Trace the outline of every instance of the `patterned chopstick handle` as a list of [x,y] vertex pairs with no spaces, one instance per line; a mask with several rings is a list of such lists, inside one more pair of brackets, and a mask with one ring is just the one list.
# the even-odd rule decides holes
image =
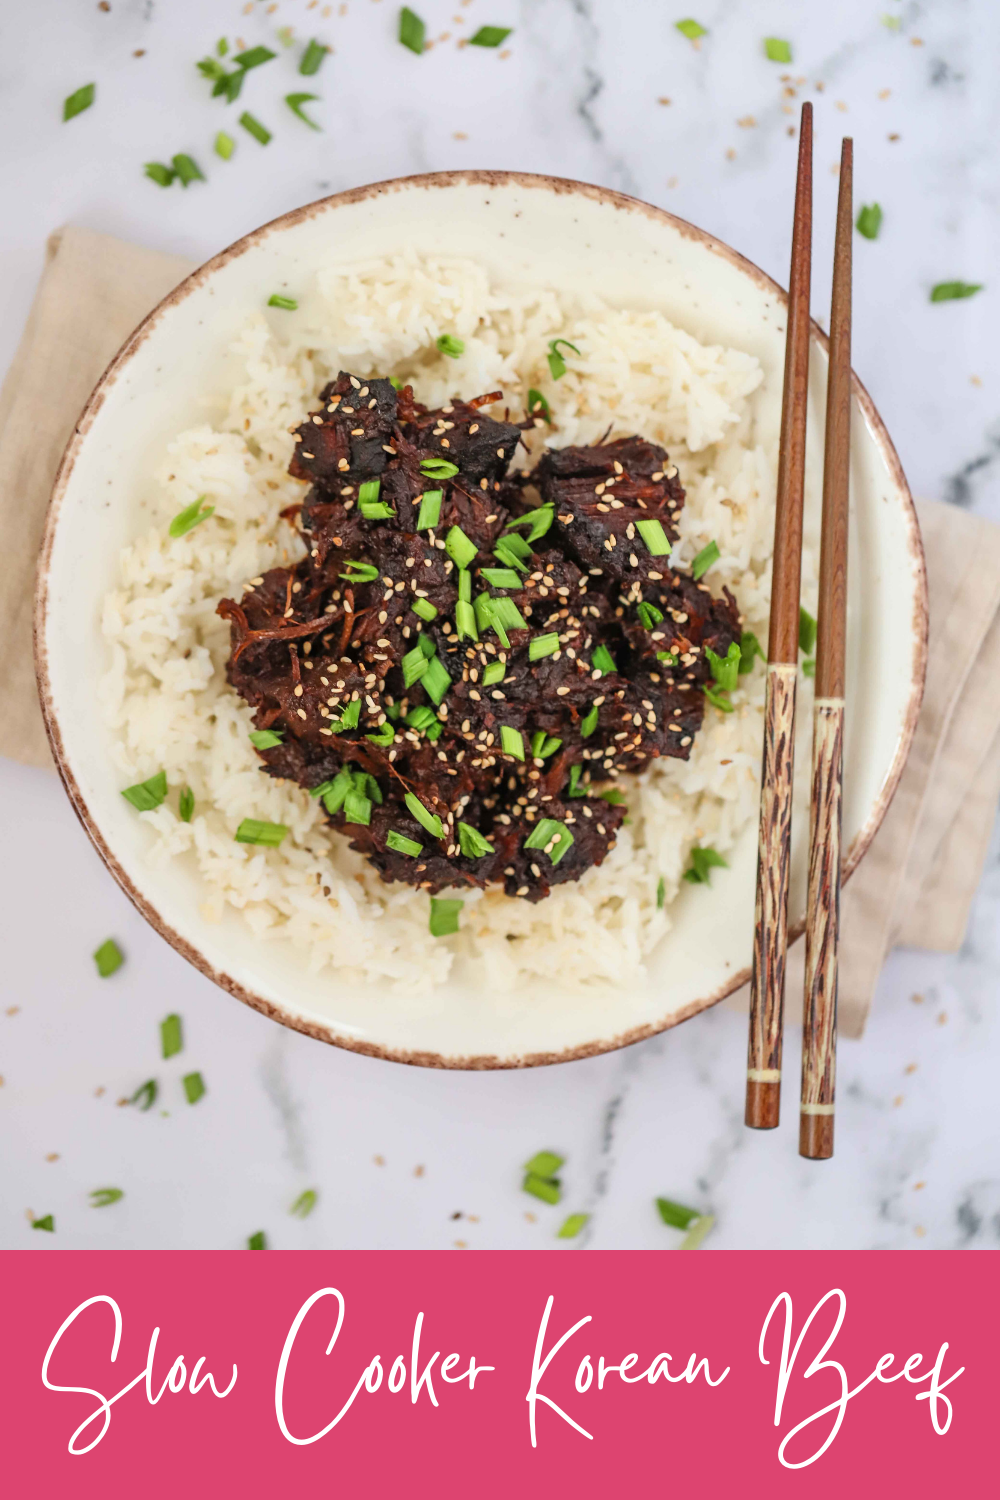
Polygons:
[[791,841],[795,698],[797,669],[793,664],[770,663],[767,674],[753,963],[747,1072],[746,1124],[755,1128],[774,1128],[779,1124],[782,1028],[787,936],[787,910]]
[[833,1155],[838,977],[837,958],[839,933],[844,699],[822,698],[815,701],[811,807],[810,859],[808,884],[800,1126],[800,1155],[823,1160]]

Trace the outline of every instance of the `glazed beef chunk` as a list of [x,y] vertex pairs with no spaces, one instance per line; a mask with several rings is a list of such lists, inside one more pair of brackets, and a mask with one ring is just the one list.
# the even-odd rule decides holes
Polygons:
[[731,593],[719,595],[667,561],[685,494],[665,451],[639,437],[546,452],[531,472],[511,470],[523,425],[486,416],[501,392],[429,410],[389,381],[341,373],[297,432],[291,474],[309,484],[299,519],[307,556],[249,582],[240,601],[224,599],[218,611],[231,624],[230,683],[254,709],[257,729],[271,732],[259,752],[266,773],[295,782],[320,799],[329,819],[383,876],[434,892],[454,886],[501,884],[508,895],[536,901],[605,859],[626,811],[596,788],[662,755],[687,758],[702,722],[713,662],[740,641],[740,618]]

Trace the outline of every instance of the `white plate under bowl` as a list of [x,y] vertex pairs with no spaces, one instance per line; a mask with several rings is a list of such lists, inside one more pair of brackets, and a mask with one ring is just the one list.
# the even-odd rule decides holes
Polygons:
[[[36,606],[36,660],[44,714],[62,780],[88,833],[119,883],[156,929],[210,978],[258,1010],[317,1038],[374,1055],[437,1067],[503,1067],[564,1060],[619,1047],[691,1017],[746,980],[751,957],[756,831],[749,826],[710,889],[682,890],[673,927],[650,960],[648,983],[620,992],[523,991],[510,996],[451,984],[426,997],[395,994],[389,986],[349,987],[330,970],[310,975],[303,955],[284,942],[257,943],[236,912],[213,926],[198,912],[205,895],[194,870],[179,860],[154,870],[146,861],[149,833],[124,801],[95,691],[108,663],[99,625],[101,599],[115,583],[119,551],[144,525],[135,499],[148,475],[149,458],[175,433],[203,418],[202,398],[220,383],[232,338],[268,287],[303,284],[323,265],[404,250],[475,257],[498,279],[595,291],[612,304],[657,309],[698,339],[746,350],[759,358],[766,378],[753,399],[757,441],[773,441],[780,418],[786,296],[764,273],[704,232],[637,200],[584,184],[525,174],[460,172],[406,178],[361,188],[299,209],[254,232],[189,276],[137,329],[105,373],[81,416],[56,480],[41,554]],[[926,657],[926,585],[917,518],[896,454],[871,399],[854,381],[847,719],[843,818],[847,874],[855,868],[886,811],[909,749],[921,697]],[[813,327],[806,532],[817,532],[827,357],[825,337]],[[789,918],[801,930],[805,901],[805,828],[796,829]]]

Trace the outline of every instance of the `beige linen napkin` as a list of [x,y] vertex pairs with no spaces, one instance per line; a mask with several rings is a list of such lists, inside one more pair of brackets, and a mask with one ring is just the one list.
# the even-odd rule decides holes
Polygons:
[[[930,594],[930,649],[926,695],[912,750],[892,805],[863,862],[844,892],[841,968],[841,1028],[845,1035],[861,1035],[883,960],[895,944],[953,952],[962,941],[1000,794],[1000,527],[947,506],[925,501],[918,506],[927,557]],[[51,236],[40,286],[19,348],[0,393],[0,546],[5,565],[0,571],[0,752],[26,764],[51,765],[32,670],[31,616],[34,569],[50,490],[61,455],[92,386],[125,338],[160,299],[193,267],[184,261],[71,226]],[[789,970],[789,1001],[801,990],[801,962],[793,949]]]

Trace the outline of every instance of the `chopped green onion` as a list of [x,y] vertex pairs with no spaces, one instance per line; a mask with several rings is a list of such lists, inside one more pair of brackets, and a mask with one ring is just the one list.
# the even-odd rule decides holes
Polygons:
[[705,646],[705,656],[709,663],[713,677],[721,690],[729,692],[736,688],[738,675],[742,657],[740,645],[736,642],[731,642],[725,658],[721,657],[709,646]]
[[543,1150],[536,1153],[523,1167],[526,1174],[542,1177],[544,1179],[553,1179],[561,1166],[564,1164],[565,1158],[551,1151]]
[[203,64],[198,64],[199,68],[209,76],[215,76],[216,80],[212,92],[212,97],[223,96],[231,103],[235,101],[241,91],[246,74],[244,70],[236,68],[228,74],[219,67],[215,74],[209,74]]
[[160,1024],[162,1054],[163,1058],[167,1059],[183,1050],[182,1020],[177,1013],[170,1013]]
[[543,394],[534,388],[528,390],[527,403],[527,408],[529,415],[541,415],[547,423],[551,424],[552,420],[550,406]]
[[549,351],[547,358],[550,371],[553,380],[558,380],[566,373],[567,367],[563,358],[559,352],[559,346],[561,345],[571,350],[579,356],[580,352],[578,348],[567,340],[563,339],[556,339],[549,342]]
[[440,839],[444,836],[443,826],[439,816],[429,811],[413,792],[406,792],[404,798],[405,804],[413,816],[433,838]]
[[[514,542],[520,542],[524,546],[523,539],[515,535],[499,539],[494,547],[494,556],[500,561],[512,569],[516,569],[525,574],[529,571],[516,551],[510,544]],[[527,556],[531,555],[530,546],[527,550]]]
[[901,28],[901,18],[897,16],[886,13],[880,17],[881,23],[888,29],[892,31],[899,31]]
[[117,971],[124,962],[124,957],[114,939],[108,939],[94,952],[93,956],[100,978],[108,977]]
[[298,306],[297,300],[274,292],[269,298],[267,305],[284,310],[297,310]]
[[492,661],[485,667],[482,677],[482,683],[485,688],[504,681],[506,670],[505,664],[498,661]]
[[196,1071],[183,1076],[182,1081],[188,1104],[195,1104],[206,1094],[206,1087],[200,1072]]
[[983,289],[983,284],[971,284],[956,280],[937,284],[933,288],[930,294],[930,299],[932,303],[969,298]]
[[533,758],[547,759],[558,750],[563,742],[561,738],[550,737],[545,731],[539,730],[531,735],[531,751]]
[[507,596],[494,596],[489,601],[490,624],[501,634],[503,629],[528,629],[527,622],[517,607],[515,601]]
[[687,38],[693,41],[708,34],[707,29],[694,19],[683,19],[675,23],[676,29]]
[[815,678],[816,663],[814,658],[808,658],[802,662],[801,667],[803,674],[806,678]]
[[35,1230],[40,1230],[50,1232],[54,1232],[54,1217],[51,1213],[39,1218],[33,1219],[30,1226]]
[[416,857],[422,853],[423,847],[420,843],[394,830],[387,832],[386,841],[387,847],[395,851],[411,857]]
[[611,805],[616,806],[624,805],[626,801],[625,795],[619,788],[611,787],[598,792],[597,795]]
[[669,554],[671,550],[671,545],[666,535],[661,522],[657,519],[639,520],[635,525],[648,550],[653,556],[660,556]]
[[417,640],[417,647],[421,650],[425,657],[430,658],[436,654],[436,646],[430,636],[424,633],[419,633]]
[[155,1079],[150,1079],[138,1087],[130,1099],[130,1103],[138,1106],[142,1112],[148,1112],[158,1096],[158,1085]]
[[124,1198],[124,1192],[120,1188],[108,1187],[90,1191],[91,1206],[98,1208],[108,1206]]
[[172,165],[177,176],[185,188],[191,182],[198,180],[205,181],[203,174],[191,156],[184,153],[173,155]]
[[496,853],[495,849],[477,829],[463,822],[458,822],[459,841],[462,854],[470,858],[480,858],[486,855]]
[[664,906],[666,889],[664,877],[660,876],[656,891],[656,903],[657,909],[662,910]]
[[350,559],[345,562],[345,567],[354,571],[341,573],[339,577],[353,583],[368,582],[375,581],[379,576],[379,571],[377,567]]
[[297,92],[285,96],[285,102],[294,114],[311,128],[318,131],[322,129],[320,125],[308,116],[302,106],[306,103],[319,100],[320,96],[309,93]]
[[459,472],[458,466],[447,460],[433,457],[421,461],[420,466],[421,471],[426,477],[434,479],[449,479]]
[[799,624],[798,641],[800,650],[806,655],[810,654],[815,647],[817,632],[817,621],[804,607],[800,606],[799,615]]
[[883,212],[878,202],[870,205],[863,205],[858,214],[856,222],[856,228],[861,235],[870,240],[875,240],[878,236],[883,218]]
[[656,653],[656,659],[661,662],[669,666],[676,665],[678,660],[678,654],[663,650]]
[[442,501],[442,491],[439,489],[426,491],[422,494],[416,530],[419,531],[436,527],[439,521]]
[[264,1231],[259,1231],[248,1237],[247,1248],[252,1251],[258,1250],[263,1251],[267,1249],[266,1236]]
[[382,805],[383,801],[382,793],[377,780],[370,772],[356,771],[352,773],[353,788],[360,794],[365,795],[376,804]]
[[248,844],[266,847],[278,847],[289,831],[286,825],[246,817],[241,822],[235,834],[235,841]]
[[461,899],[451,898],[444,899],[432,897],[430,901],[429,930],[432,936],[439,937],[453,934],[459,931],[459,914],[465,904]]
[[431,708],[425,705],[420,705],[410,710],[406,715],[404,721],[406,725],[417,730],[426,732],[431,726],[438,723],[435,713]]
[[425,23],[417,14],[408,7],[403,6],[400,12],[399,27],[399,42],[417,55],[423,54],[425,43]]
[[598,670],[603,674],[617,671],[616,663],[609,649],[604,644],[600,644],[592,653],[591,664],[592,670]]
[[478,46],[486,48],[497,48],[511,33],[511,28],[484,25],[480,27],[469,40],[470,45]]
[[459,600],[455,608],[455,617],[458,639],[467,638],[478,641],[479,637],[474,609],[471,604],[463,600]]
[[414,613],[424,621],[429,623],[435,619],[438,613],[437,608],[427,599],[418,597],[413,602],[411,606]]
[[464,351],[465,345],[463,340],[451,334],[443,334],[436,339],[436,347],[439,352],[451,358],[459,358]]
[[391,723],[387,722],[375,732],[366,734],[366,739],[380,747],[385,748],[392,744],[394,739],[394,731]]
[[191,822],[195,806],[195,797],[190,787],[186,786],[180,792],[178,804],[178,813],[180,820],[186,823]]
[[314,38],[309,43],[303,55],[299,68],[300,75],[307,76],[312,76],[317,73],[329,48]]
[[310,796],[315,797],[321,797],[328,813],[333,817],[342,807],[347,795],[353,787],[353,781],[352,774],[349,768],[344,766],[333,780],[325,782],[311,791]]
[[440,705],[445,695],[451,687],[451,678],[440,659],[436,656],[430,659],[427,669],[421,680],[421,685],[423,689],[436,705]]
[[368,520],[377,520],[388,519],[395,516],[396,512],[392,506],[385,502],[377,500],[375,501],[359,501],[359,506],[362,516]]
[[692,564],[692,575],[695,580],[699,580],[721,555],[716,541],[712,540],[695,557]]
[[221,57],[226,56],[229,50],[229,45],[228,41],[224,36],[218,40],[216,47],[217,56]]
[[314,1209],[318,1201],[318,1193],[312,1189],[307,1189],[302,1192],[290,1207],[289,1213],[304,1219],[309,1216]]
[[734,712],[734,706],[723,692],[717,688],[705,685],[702,690],[707,701],[722,712],[729,713]]
[[167,781],[165,771],[160,771],[150,778],[123,790],[121,795],[139,811],[150,811],[161,805],[167,794]]
[[340,717],[339,723],[341,729],[353,729],[358,727],[361,707],[360,699],[354,699],[345,705],[343,712]]
[[275,747],[283,743],[284,731],[266,730],[257,730],[249,732],[249,739],[254,747],[261,750]]
[[597,726],[599,718],[599,708],[593,705],[581,722],[580,729],[581,737],[585,739],[593,733]]
[[741,655],[739,669],[739,674],[744,675],[752,671],[755,655],[766,661],[766,655],[757,637],[752,632],[744,631],[741,637],[740,645]]
[[272,134],[264,125],[248,112],[245,111],[239,118],[239,124],[245,129],[262,145],[268,144],[272,138]]
[[276,54],[265,46],[259,45],[253,48],[237,53],[233,60],[236,65],[245,71],[259,66],[275,58]]
[[695,1250],[699,1248],[715,1224],[715,1215],[700,1215],[693,1222],[686,1236],[678,1247],[679,1250]]
[[764,49],[768,59],[775,62],[788,64],[792,62],[792,49],[790,43],[786,40],[772,37],[764,38]]
[[169,526],[168,530],[171,538],[178,538],[186,534],[213,515],[215,510],[215,506],[208,506],[202,509],[206,496],[202,495],[174,517]]
[[557,632],[551,632],[540,636],[533,637],[529,644],[529,660],[533,662],[551,655],[559,650],[559,636]]
[[522,761],[525,759],[523,740],[520,731],[509,726],[503,725],[500,732],[502,752]]
[[536,825],[526,839],[524,845],[525,849],[537,849],[548,853],[553,866],[557,866],[574,842],[574,836],[564,824],[554,819],[543,818]]
[[502,568],[482,567],[481,576],[492,586],[498,588],[520,588],[521,582],[517,572],[509,568]]
[[699,1216],[697,1210],[691,1209],[665,1198],[656,1198],[656,1206],[663,1222],[669,1226],[684,1230]]
[[[472,602],[472,590],[471,577],[466,570],[460,572],[458,580],[458,596],[460,601],[467,603]],[[480,595],[480,598],[485,598],[485,595]]]
[[582,764],[578,763],[570,767],[569,781],[566,796],[570,798],[579,798],[587,795],[586,788],[579,785],[583,770]]
[[233,138],[226,133],[221,131],[217,133],[214,144],[214,150],[219,157],[225,160],[229,160],[234,153],[236,144]]
[[647,630],[651,630],[657,624],[662,623],[664,616],[659,608],[647,602],[643,602],[638,605],[637,612],[640,624]]
[[476,546],[459,526],[455,525],[451,527],[445,539],[445,550],[459,568],[464,569],[468,567],[474,559],[478,550]]
[[389,382],[393,389],[397,392],[403,388],[404,383],[401,378],[393,375],[388,377],[389,378]]
[[530,1173],[525,1176],[522,1185],[522,1190],[550,1204],[556,1204],[560,1201],[561,1193],[561,1185],[558,1179],[546,1178]]
[[710,883],[710,870],[714,867],[728,868],[727,862],[711,847],[703,847],[693,846],[690,852],[691,865],[684,874],[683,878],[690,883]]
[[586,1213],[576,1213],[568,1216],[557,1233],[557,1238],[573,1238],[577,1236],[589,1221],[590,1215]]
[[403,656],[401,663],[405,687],[409,688],[421,678],[426,673],[428,665],[428,659],[417,645]]
[[63,122],[68,121],[91,107],[95,100],[96,87],[95,83],[89,83],[76,90],[64,100],[63,109]]
[[147,162],[144,167],[144,174],[162,187],[169,187],[174,180],[175,174],[172,168],[158,162]]
[[366,826],[370,825],[371,813],[373,804],[371,799],[353,787],[347,794],[344,803],[344,816],[346,822]]
[[554,508],[552,502],[546,502],[532,510],[527,514],[511,521],[505,528],[505,534],[521,526],[529,527],[525,540],[527,544],[531,544],[546,534],[552,525],[554,517]]

